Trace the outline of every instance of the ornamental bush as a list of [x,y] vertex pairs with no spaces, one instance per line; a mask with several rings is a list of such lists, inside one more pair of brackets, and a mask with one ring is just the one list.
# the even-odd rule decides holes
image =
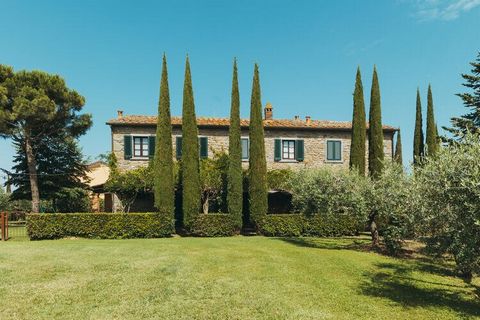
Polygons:
[[126,214],[104,213],[57,213],[53,214],[28,214],[26,226],[28,235],[31,240],[56,239],[67,237],[98,238],[106,239],[127,238],[151,238],[168,237],[174,232],[173,223],[173,219],[170,215],[157,213],[132,213]]
[[353,216],[341,214],[325,214],[319,213],[308,216],[301,214],[270,214],[265,216],[261,221],[259,228],[260,232],[265,236],[288,237],[308,236],[325,237],[348,236],[357,234],[362,226]]
[[292,173],[289,185],[293,196],[293,205],[296,212],[310,216],[319,213],[326,214],[351,216],[355,220],[362,224],[366,219],[369,211],[368,204],[365,193],[370,186],[368,178],[363,177],[352,171],[342,170],[316,169],[311,169]]
[[211,213],[209,214],[199,214],[192,225],[191,232],[192,235],[202,237],[220,237],[231,236],[236,234],[240,228],[237,217],[233,214],[217,213]]

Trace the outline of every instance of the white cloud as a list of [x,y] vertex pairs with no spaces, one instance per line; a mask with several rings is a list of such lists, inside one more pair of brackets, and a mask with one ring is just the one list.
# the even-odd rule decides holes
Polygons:
[[415,15],[422,21],[435,20],[441,20],[448,21],[457,19],[461,14],[469,11],[479,6],[480,6],[480,0],[415,0],[415,7],[416,11]]

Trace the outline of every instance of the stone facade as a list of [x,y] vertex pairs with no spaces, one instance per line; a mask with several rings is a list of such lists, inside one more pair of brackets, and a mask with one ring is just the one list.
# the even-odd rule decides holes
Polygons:
[[[350,144],[350,130],[312,130],[290,129],[265,128],[265,145],[267,165],[268,169],[282,169],[289,168],[293,169],[308,168],[315,168],[327,166],[337,168],[348,168],[349,164]],[[112,135],[112,150],[118,160],[118,165],[121,170],[128,170],[148,165],[148,158],[124,160],[124,135],[141,136],[154,136],[156,130],[155,126],[147,125],[143,126],[137,125],[130,126],[126,125],[119,126],[111,125]],[[304,142],[304,160],[300,162],[293,160],[288,160],[274,161],[274,143],[275,139],[302,139]],[[228,152],[228,128],[222,127],[199,127],[199,136],[208,137],[209,158],[213,154],[212,150],[222,151]],[[326,156],[328,140],[336,140],[341,141],[342,156],[340,161],[328,161]],[[393,141],[395,130],[384,130],[384,150],[386,159],[393,158]],[[173,128],[172,136],[173,152],[175,158],[176,142],[176,137],[181,135],[181,128],[177,126]],[[248,138],[248,130],[243,129],[242,132],[242,137]],[[244,162],[244,167],[248,167],[248,160]]]

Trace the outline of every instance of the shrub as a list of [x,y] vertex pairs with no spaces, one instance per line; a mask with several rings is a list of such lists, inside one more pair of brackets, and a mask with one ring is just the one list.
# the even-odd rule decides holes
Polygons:
[[314,170],[303,170],[292,174],[290,181],[291,190],[293,195],[293,205],[296,211],[304,214],[308,216],[321,212],[327,214],[351,216],[356,221],[363,223],[368,215],[368,203],[365,196],[365,192],[369,187],[369,180],[353,172],[342,170],[316,169]]
[[91,209],[91,204],[89,196],[87,191],[81,188],[63,188],[55,194],[54,205],[56,211],[64,213],[81,212],[89,212]]
[[357,234],[363,225],[363,223],[359,222],[354,216],[343,214],[316,214],[309,217],[305,220],[305,224],[303,234],[305,236],[329,237],[348,236],[352,236]]
[[231,236],[235,234],[240,228],[237,217],[233,214],[215,213],[211,213],[209,214],[200,214],[195,220],[192,226],[191,231],[192,235],[196,236],[205,237],[214,237]]
[[267,236],[288,237],[299,236],[303,235],[305,224],[305,216],[301,214],[271,214],[264,216],[259,225],[259,230],[263,235]]
[[173,232],[173,219],[167,215],[156,213],[132,213],[126,214],[104,213],[56,213],[54,214],[31,214],[27,215],[27,233],[31,240],[54,239],[69,237],[100,238],[110,239],[121,238],[148,238],[169,237]]
[[260,232],[267,236],[289,237],[290,236],[307,236],[330,237],[352,235],[357,234],[361,225],[353,216],[345,215],[323,214],[315,214],[308,216],[301,214],[271,214],[264,217],[261,222],[259,228]]

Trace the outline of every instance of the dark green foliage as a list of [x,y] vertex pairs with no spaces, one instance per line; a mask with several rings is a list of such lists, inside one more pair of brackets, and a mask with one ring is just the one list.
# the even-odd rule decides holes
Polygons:
[[[32,201],[32,212],[39,212],[40,194],[38,180],[39,172],[37,172],[36,153],[48,143],[50,137],[62,137],[75,139],[86,132],[92,124],[91,114],[79,114],[85,103],[85,99],[77,92],[68,88],[65,82],[60,76],[38,71],[24,71],[14,72],[11,67],[0,65],[0,137],[11,138],[17,141],[22,141],[23,147],[18,149],[18,153],[24,151],[28,169]],[[68,157],[69,153],[65,153],[63,157]]]
[[395,150],[394,161],[395,161],[401,166],[403,166],[403,160],[402,149],[401,134],[399,129],[397,136]]
[[260,83],[258,65],[255,63],[251,100],[250,125],[249,129],[250,145],[249,172],[249,192],[250,218],[254,224],[267,213],[268,207],[267,173],[266,162],[264,138],[264,132],[262,116],[262,109]]
[[[88,186],[84,182],[86,179],[86,172],[87,168],[77,142],[71,137],[57,134],[42,138],[42,144],[33,145],[33,149],[37,166],[37,180],[39,188],[41,200],[55,200],[64,189],[86,188]],[[32,200],[29,172],[25,150],[25,146],[24,139],[13,137],[13,144],[17,151],[13,159],[14,165],[12,170],[16,173],[11,176],[10,182],[16,187],[12,194],[12,199],[17,200]],[[64,211],[58,208],[54,211]]]
[[174,212],[175,194],[175,187],[173,165],[172,134],[169,91],[167,65],[165,54],[163,58],[162,75],[161,79],[157,126],[155,147],[154,170],[154,189],[155,207],[161,212],[165,212],[172,216]]
[[459,117],[453,117],[451,120],[452,128],[443,128],[451,133],[458,140],[462,140],[467,132],[477,133],[480,132],[480,52],[479,52],[475,61],[471,62],[470,64],[472,68],[470,74],[461,74],[464,81],[463,86],[472,91],[472,92],[461,93],[457,94],[462,100],[464,107],[468,108],[469,112]]
[[438,150],[439,146],[435,121],[434,116],[434,111],[433,100],[431,88],[430,84],[428,88],[427,109],[427,117],[426,140],[426,152],[427,156],[435,156]]
[[196,236],[205,237],[218,237],[231,236],[237,233],[239,229],[237,217],[231,214],[217,213],[213,213],[209,214],[201,214],[197,216],[192,226],[191,231],[192,235]]
[[157,213],[132,213],[126,214],[104,213],[56,213],[54,214],[31,214],[27,215],[27,222],[26,226],[28,235],[31,240],[56,239],[67,237],[98,238],[112,239],[121,238],[150,238],[169,237],[173,232],[173,219],[169,215]]
[[420,162],[424,155],[424,139],[423,128],[422,113],[421,100],[420,96],[419,89],[417,89],[416,106],[416,112],[415,125],[414,138],[413,155],[413,159],[415,165]]
[[381,103],[380,90],[376,67],[374,67],[371,94],[369,118],[369,128],[368,132],[369,142],[369,175],[376,179],[376,178],[380,177],[383,167],[384,154],[383,145],[383,132],[381,114]]
[[259,229],[262,234],[268,236],[305,236],[328,237],[344,236],[349,235],[354,235],[358,233],[361,227],[358,222],[353,216],[337,214],[317,214],[310,216],[306,216],[302,214],[269,214],[262,218]]
[[198,131],[196,119],[193,93],[190,66],[188,56],[186,62],[184,87],[183,96],[182,123],[182,152],[181,169],[182,175],[183,221],[184,225],[187,229],[191,228],[195,218],[199,215],[201,206],[201,190],[199,172],[199,150]]
[[237,64],[235,59],[233,69],[233,74],[231,98],[230,125],[229,130],[229,154],[228,177],[227,179],[228,183],[227,194],[228,212],[236,217],[239,226],[240,224],[241,226],[243,205],[243,186],[241,150],[241,138],[240,115],[240,103],[238,83]]
[[56,212],[69,213],[78,212],[76,213],[85,212],[91,212],[91,205],[90,198],[88,193],[85,189],[79,188],[63,188],[58,192],[57,191],[56,196],[53,201],[53,205]]
[[305,223],[306,219],[304,215],[300,214],[268,214],[262,218],[259,224],[259,229],[260,233],[266,236],[285,237],[295,237],[302,236],[304,231]]
[[366,118],[362,83],[360,69],[359,67],[357,70],[353,102],[352,134],[351,138],[350,161],[350,168],[353,168],[358,171],[360,175],[365,175],[366,163]]

